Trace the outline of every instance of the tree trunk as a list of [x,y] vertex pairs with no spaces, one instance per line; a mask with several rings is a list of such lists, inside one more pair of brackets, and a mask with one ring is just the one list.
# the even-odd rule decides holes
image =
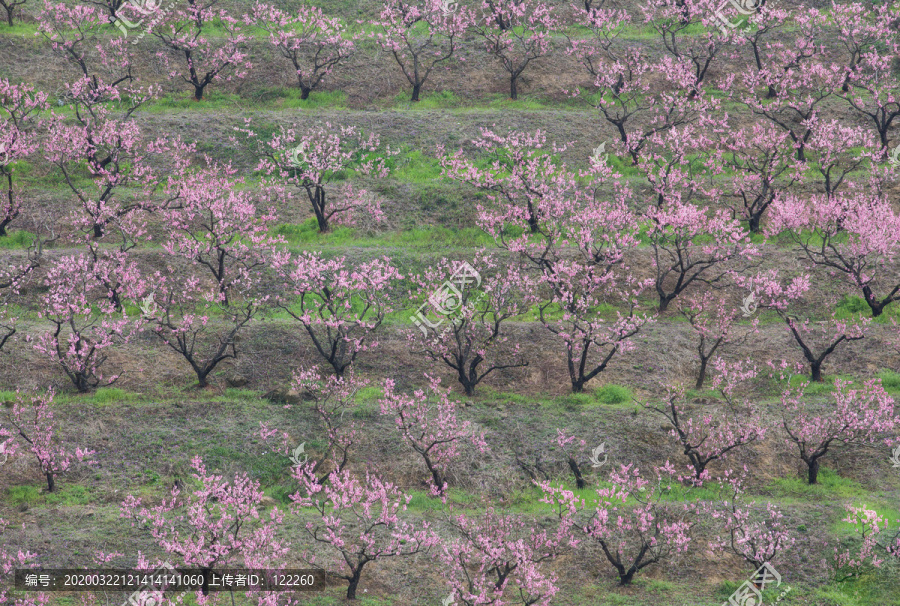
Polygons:
[[201,591],[204,596],[209,595],[209,578],[211,570],[210,568],[201,568],[202,579]]
[[620,575],[620,580],[619,585],[624,586],[630,584],[633,578],[634,574],[634,570],[632,569],[625,573]]
[[821,361],[811,363],[811,380],[815,382],[823,382],[823,378],[821,370]]
[[706,375],[707,370],[708,358],[702,358],[701,356],[700,367],[695,387],[696,390],[702,389],[705,381]]
[[103,230],[103,226],[98,224],[94,224],[93,227],[93,235],[94,239],[98,239],[102,237],[104,235]]
[[[881,315],[886,305],[886,303],[879,302],[872,292],[870,287],[868,285],[863,288],[864,299],[870,308],[873,317],[877,317]],[[2,235],[1,231],[0,235]]]
[[55,481],[54,476],[52,472],[48,472],[45,474],[48,486],[48,492],[55,492]]
[[576,484],[577,488],[581,489],[586,487],[586,482],[583,477],[580,469],[576,460],[572,456],[568,456],[568,464],[576,480]]
[[348,583],[348,587],[347,591],[346,598],[354,600],[356,599],[356,592],[361,575],[361,567],[354,571]]
[[660,295],[659,300],[658,314],[661,315],[666,312],[669,304],[674,297],[670,295]]
[[529,212],[527,221],[529,226],[530,232],[534,234],[538,233],[539,229],[539,224],[537,219],[529,201]]
[[814,459],[808,463],[808,484],[812,485],[817,483],[817,477],[819,470],[819,463],[818,459]]
[[518,76],[510,76],[510,98],[516,101],[517,97],[517,84]]
[[309,97],[312,89],[308,87],[301,86],[300,85],[301,91],[301,100],[307,100]]
[[432,476],[432,480],[434,483],[436,488],[440,494],[443,494],[445,482],[439,471],[434,465],[427,453],[423,453],[423,457],[427,467]]
[[705,470],[705,466],[710,461],[706,461],[708,462],[702,464],[698,462],[693,464],[694,470],[695,468],[695,473],[694,478],[699,480]]
[[313,207],[320,233],[325,233],[329,230],[328,220],[325,214],[325,194],[323,189],[317,187],[314,194]]
[[583,393],[584,385],[584,380],[579,378],[574,378],[571,380],[572,386],[572,393]]
[[419,102],[420,98],[421,83],[417,83],[413,85],[411,98],[411,102]]
[[199,102],[203,100],[203,98],[204,90],[205,86],[201,86],[195,85],[195,87],[194,100]]
[[201,373],[197,372],[198,380],[198,388],[202,389],[205,388],[209,385],[207,380],[208,372]]
[[761,214],[758,213],[750,215],[748,222],[748,227],[751,233],[760,233]]
[[465,394],[470,397],[474,395],[475,383],[466,377],[464,375],[460,374],[459,380],[464,389]]

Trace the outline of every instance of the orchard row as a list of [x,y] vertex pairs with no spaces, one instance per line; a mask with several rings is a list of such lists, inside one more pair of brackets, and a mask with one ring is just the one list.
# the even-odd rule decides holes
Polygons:
[[[379,411],[395,425],[396,438],[421,460],[429,474],[430,498],[443,500],[443,513],[436,521],[406,511],[412,496],[383,478],[370,462],[363,476],[351,470],[364,428],[353,416],[357,391],[367,382],[353,375],[321,377],[316,371],[298,371],[293,379],[326,431],[327,440],[308,458],[301,447],[291,454],[296,490],[287,509],[267,508],[259,483],[242,473],[228,478],[208,472],[200,456],[192,460],[193,482],[176,484],[168,497],[148,503],[130,493],[121,504],[121,515],[181,565],[211,570],[240,567],[277,568],[301,566],[318,568],[347,584],[347,598],[354,599],[364,571],[382,560],[423,555],[440,562],[446,589],[464,604],[551,604],[560,584],[554,561],[571,556],[583,563],[598,557],[626,586],[643,570],[695,550],[737,558],[751,569],[797,566],[799,536],[775,504],[746,496],[749,468],[721,470],[713,477],[708,470],[767,436],[758,405],[734,397],[736,387],[753,374],[726,372],[717,385],[731,412],[720,416],[686,409],[683,391],[673,390],[663,407],[646,406],[665,416],[690,463],[686,475],[669,462],[642,474],[633,463],[611,471],[590,491],[577,464],[578,439],[560,432],[556,441],[575,476],[577,489],[544,479],[535,479],[544,512],[536,517],[517,513],[485,497],[481,507],[455,502],[448,490],[447,474],[465,451],[487,455],[489,448],[476,424],[458,418],[457,406],[434,378],[428,388],[402,394],[389,379],[383,385]],[[827,402],[815,402],[800,389],[787,388],[779,405],[785,437],[796,455],[809,466],[809,480],[814,483],[820,458],[840,444],[895,443],[900,421],[895,402],[875,380],[857,387],[839,380]],[[18,397],[0,431],[4,456],[33,457],[54,491],[56,477],[79,463],[91,464],[92,450],[63,448],[56,442],[51,394]],[[856,525],[862,540],[851,545],[829,545],[822,560],[823,571],[839,580],[849,579],[900,555],[900,537],[875,510],[848,505],[846,522]],[[94,564],[157,568],[139,554],[137,563],[120,553],[95,552]],[[262,424],[259,434],[281,452],[292,453],[289,435]],[[16,556],[0,553],[3,574],[32,563],[36,555],[21,550]],[[27,594],[12,601],[20,606],[46,605],[48,594]],[[283,604],[281,593],[249,593],[260,604]]]
[[[818,162],[804,162],[793,155],[787,134],[773,135],[757,124],[716,142],[716,120],[707,118],[650,135],[642,156],[648,188],[623,177],[599,154],[591,158],[587,169],[575,170],[559,159],[566,145],[550,144],[542,132],[498,134],[486,129],[474,143],[474,156],[461,150],[440,156],[444,177],[484,195],[474,210],[476,224],[495,242],[495,249],[474,250],[467,267],[477,275],[457,287],[451,281],[461,267],[446,260],[415,276],[403,276],[387,256],[360,263],[314,251],[292,251],[275,231],[276,209],[308,205],[323,232],[334,223],[375,223],[384,212],[378,196],[357,186],[359,178],[384,178],[391,173],[396,153],[353,127],[283,127],[269,137],[241,127],[245,147],[259,157],[255,182],[236,176],[234,168],[207,157],[205,166],[193,166],[193,146],[174,138],[147,139],[135,121],[105,118],[94,127],[43,114],[45,95],[1,81],[0,90],[16,138],[6,170],[10,195],[4,199],[5,226],[30,206],[14,182],[16,164],[42,155],[73,195],[66,235],[38,234],[27,259],[11,252],[0,286],[13,307],[6,305],[2,346],[12,343],[17,315],[30,311],[51,328],[26,340],[61,367],[80,392],[111,384],[120,374],[104,368],[110,350],[147,328],[191,366],[202,388],[219,362],[237,357],[236,336],[252,321],[276,308],[298,322],[338,377],[376,342],[372,339],[389,313],[425,302],[412,316],[411,347],[454,369],[467,395],[492,371],[528,364],[504,327],[516,319],[535,319],[561,343],[574,393],[634,345],[634,337],[657,316],[646,305],[652,298],[661,317],[675,304],[697,332],[700,369],[696,387],[703,387],[707,365],[755,305],[782,320],[813,380],[821,381],[825,359],[848,342],[864,338],[872,316],[808,315],[814,280],[836,276],[838,286],[823,295],[830,305],[843,295],[857,295],[875,318],[900,299],[896,260],[900,242],[900,218],[887,197],[894,167],[878,163],[870,151],[845,152],[841,147],[853,133],[813,122],[808,145],[817,152]],[[790,271],[760,268],[773,244],[755,242],[738,206],[722,208],[727,199],[759,202],[766,215],[764,235],[790,241],[798,263]],[[141,244],[162,246],[161,267],[140,263],[134,249]],[[749,293],[740,307],[721,294],[728,285]],[[65,242],[63,254],[49,255],[41,246],[48,239]],[[706,151],[691,158],[686,140]]]
[[[351,25],[308,4],[289,11],[258,2],[243,14],[224,8],[220,1],[156,3],[98,0],[79,4],[45,2],[36,18],[38,32],[84,84],[67,83],[69,100],[75,103],[115,100],[137,107],[159,93],[158,86],[142,85],[138,72],[147,49],[135,45],[146,37],[159,49],[155,55],[169,79],[187,84],[198,102],[212,83],[238,83],[253,69],[251,41],[265,39],[266,53],[278,57],[296,80],[303,100],[337,75],[365,42],[392,57],[411,88],[411,99],[415,102],[435,70],[463,67],[478,47],[495,60],[508,77],[510,97],[517,98],[519,85],[528,68],[553,53],[564,52],[580,64],[586,85],[564,93],[581,98],[600,111],[630,154],[638,153],[642,144],[631,128],[653,105],[654,92],[673,88],[690,99],[704,101],[715,92],[770,120],[773,129],[790,131],[801,155],[805,139],[801,122],[811,119],[826,97],[833,95],[878,133],[881,146],[887,148],[889,132],[898,112],[895,94],[898,81],[890,62],[896,57],[900,13],[889,3],[837,3],[824,12],[805,6],[793,13],[763,2],[728,21],[715,0],[653,0],[630,12],[598,0],[559,6],[536,0],[485,0],[475,7],[447,0],[388,0],[377,17]],[[10,23],[17,0],[5,1]]]

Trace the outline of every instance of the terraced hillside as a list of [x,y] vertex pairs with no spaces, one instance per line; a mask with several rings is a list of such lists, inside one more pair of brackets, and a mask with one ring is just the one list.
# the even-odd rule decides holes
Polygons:
[[[10,18],[0,35],[0,605],[168,603],[426,605],[693,606],[771,604],[849,606],[900,604],[900,214],[900,4],[682,0],[286,1],[271,5],[234,0],[25,2],[14,7],[0,0]],[[316,592],[26,591],[13,586],[13,569],[156,569],[164,563],[208,572],[236,568],[314,570]]]

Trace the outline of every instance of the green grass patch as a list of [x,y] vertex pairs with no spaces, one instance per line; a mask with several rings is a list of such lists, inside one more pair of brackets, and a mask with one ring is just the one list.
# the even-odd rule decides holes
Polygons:
[[31,485],[9,486],[6,491],[6,500],[13,506],[27,505],[32,506],[43,506],[47,505],[60,506],[77,506],[90,504],[94,499],[92,492],[88,487],[76,484],[67,484],[64,478],[56,477],[56,490],[51,493],[46,491],[46,485]]
[[95,403],[103,405],[130,400],[135,398],[137,394],[130,394],[123,389],[110,387],[104,387],[97,390],[92,397]]
[[900,584],[895,576],[888,575],[883,564],[882,568],[873,568],[861,574],[858,578],[816,589],[813,597],[814,601],[809,603],[839,606],[900,606],[900,601],[897,597],[900,593]]
[[818,483],[814,485],[809,485],[805,477],[787,477],[774,479],[769,487],[773,494],[778,497],[795,498],[802,500],[815,502],[824,499],[832,499],[836,497],[849,498],[860,498],[871,494],[854,480],[842,477],[832,470],[823,466],[819,471],[817,479]]
[[[866,500],[857,499],[852,505],[876,511],[881,516],[883,516],[888,525],[888,530],[896,530],[900,521],[900,509],[873,503],[871,492],[866,496]],[[844,535],[857,536],[857,525],[847,522],[843,518],[845,512],[842,511],[842,519],[836,522],[832,527],[832,531],[838,534]]]
[[812,382],[808,373],[791,375],[787,381],[773,375],[769,380],[771,383],[769,394],[780,396],[786,388],[799,389],[804,383],[808,383],[804,391],[806,396],[825,396],[833,392],[835,388],[835,380],[839,378],[851,381],[852,377],[845,375],[823,375],[823,382]]
[[855,318],[862,315],[867,316],[871,315],[871,310],[865,300],[858,296],[849,295],[845,295],[836,306],[836,318],[843,319]]
[[[590,312],[601,318],[609,320],[615,319],[618,308],[608,303],[602,303],[590,309]],[[544,320],[550,322],[564,318],[564,313],[557,303],[551,303],[544,306],[543,313]],[[533,305],[531,308],[518,318],[519,321],[532,322],[540,320],[541,315],[540,305]]]
[[558,104],[550,101],[542,99],[536,95],[520,94],[518,99],[513,100],[506,94],[497,94],[492,96],[487,103],[487,107],[491,109],[536,111],[550,109],[558,109]]
[[421,150],[408,150],[402,156],[402,160],[398,168],[391,172],[391,177],[401,181],[413,183],[421,183],[430,182],[440,178],[442,173],[439,159],[424,154]]
[[369,385],[362,388],[357,391],[355,401],[359,403],[375,403],[383,397],[384,393],[382,388],[377,385]]
[[714,501],[719,499],[721,492],[718,482],[706,482],[701,487],[688,486],[675,482],[673,482],[668,489],[660,493],[660,501],[687,503],[694,502],[701,500],[706,501]]
[[881,381],[882,387],[891,394],[900,394],[900,373],[889,370],[880,371],[877,376]]
[[264,493],[278,503],[285,505],[289,505],[294,502],[290,495],[296,494],[299,488],[295,481],[290,483],[283,483],[274,485],[264,490]]
[[424,93],[420,93],[420,98],[418,102],[413,102],[410,100],[411,94],[411,89],[405,89],[394,96],[390,105],[394,108],[398,108],[422,110],[456,109],[468,105],[462,100],[452,91],[439,91]]
[[[752,576],[753,570],[748,569],[746,578],[739,581],[724,581],[717,587],[716,596],[718,600],[723,600],[727,602],[729,597],[747,580]],[[789,584],[782,581],[782,585],[776,588],[771,587],[763,591],[761,604],[775,604],[780,595],[788,589]],[[779,604],[791,604],[790,597],[794,590],[792,587],[791,592],[787,592],[782,600]]]
[[385,247],[394,247],[417,250],[445,250],[449,248],[470,248],[489,245],[494,242],[482,230],[475,228],[462,228],[456,229],[432,225],[400,231],[388,232],[366,237],[360,236],[358,230],[342,226],[336,226],[326,233],[319,233],[315,218],[309,218],[301,224],[279,224],[273,230],[274,235],[282,235],[290,247],[304,249],[314,245],[318,246],[341,247],[349,246],[370,248]]
[[260,392],[254,390],[229,387],[225,389],[224,399],[232,401],[236,400],[243,401],[258,401],[261,397]]
[[[708,388],[698,390],[696,389],[687,389],[685,392],[685,398],[689,400],[694,399],[701,398],[715,400],[720,400],[722,396],[720,392],[716,390]],[[707,381],[709,381],[709,377],[707,375]]]
[[835,385],[835,376],[823,375],[823,382],[811,382],[808,375],[793,375],[787,382],[791,388],[798,388],[804,383],[809,382],[805,389],[805,394],[814,396],[819,395],[828,394],[834,391]]
[[566,411],[572,412],[596,405],[596,401],[593,395],[588,393],[571,393],[559,397],[555,399],[554,404]]
[[6,498],[9,503],[14,506],[19,506],[24,504],[31,505],[37,505],[42,503],[43,499],[41,495],[41,487],[33,485],[24,485],[20,486],[11,486],[6,489]]
[[626,387],[614,384],[606,384],[595,390],[594,395],[595,399],[600,403],[609,405],[620,404],[632,401],[632,391]]
[[[837,304],[835,308],[835,318],[842,320],[865,318],[872,318],[872,310],[862,297],[854,295],[845,295]],[[887,306],[880,316],[874,318],[873,321],[882,324],[889,324],[900,319],[900,307],[896,303]]]
[[313,243],[340,245],[347,244],[354,240],[355,230],[344,226],[336,226],[326,233],[320,233],[316,219],[312,217],[300,224],[279,224],[275,226],[272,233],[276,236],[282,236],[289,245],[300,246]]
[[264,105],[280,109],[318,110],[322,109],[337,110],[348,109],[348,95],[342,91],[313,91],[307,99],[301,99],[302,92],[299,88],[287,87],[258,88],[247,96],[255,104]]
[[423,248],[431,250],[438,250],[444,248],[471,248],[493,244],[492,240],[482,230],[475,228],[454,229],[437,226],[427,226],[401,232],[397,232],[388,238],[388,242],[392,245],[413,248]]
[[443,511],[444,505],[440,499],[432,497],[426,492],[421,490],[408,490],[407,493],[411,498],[407,508],[413,511]]
[[57,478],[57,487],[55,491],[51,493],[45,493],[45,500],[48,505],[72,506],[89,505],[93,500],[92,491],[88,487],[77,484],[66,484],[64,478],[61,483]]
[[643,588],[646,591],[651,593],[664,594],[674,593],[679,590],[679,586],[676,584],[666,580],[660,579],[644,579]]
[[21,17],[21,13],[17,11],[14,14],[14,26],[9,26],[6,22],[6,13],[3,14],[3,21],[0,25],[0,33],[5,37],[21,36],[26,39],[31,40],[38,34],[38,27],[37,23],[23,23],[19,20]]
[[10,250],[17,249],[26,249],[33,244],[35,236],[30,232],[22,230],[15,230],[13,231],[8,231],[6,236],[0,237],[0,249],[6,249]]

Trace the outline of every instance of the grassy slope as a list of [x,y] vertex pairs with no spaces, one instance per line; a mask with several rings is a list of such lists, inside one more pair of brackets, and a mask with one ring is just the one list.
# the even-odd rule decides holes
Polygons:
[[[41,553],[45,566],[88,565],[95,550],[163,555],[147,536],[118,517],[118,505],[126,492],[155,500],[165,495],[175,478],[188,479],[190,458],[200,454],[212,468],[226,472],[246,471],[262,483],[275,504],[285,504],[292,490],[287,458],[273,453],[254,436],[260,420],[283,428],[315,453],[315,421],[306,409],[286,410],[261,398],[262,384],[241,391],[222,387],[232,370],[225,368],[217,377],[218,388],[204,394],[179,387],[190,383],[183,372],[175,383],[150,377],[135,392],[108,388],[88,397],[63,394],[57,403],[64,441],[95,447],[98,465],[62,477],[58,494],[46,494],[32,463],[23,457],[1,470],[0,515],[24,530],[11,540]],[[391,143],[406,144],[399,170],[377,191],[399,209],[390,228],[369,235],[340,229],[324,238],[315,234],[302,209],[283,209],[280,232],[294,248],[321,248],[330,252],[363,255],[391,253],[415,268],[450,250],[461,256],[486,241],[472,221],[472,194],[453,184],[435,183],[436,165],[426,150],[440,142],[452,149],[477,134],[479,127],[547,129],[553,139],[576,142],[565,160],[585,158],[597,143],[613,135],[589,110],[562,98],[548,81],[556,62],[527,81],[528,97],[515,103],[502,98],[503,82],[491,68],[478,75],[484,82],[460,95],[448,91],[465,66],[457,65],[445,81],[438,78],[421,103],[412,108],[395,73],[391,88],[368,100],[333,90],[315,93],[309,102],[301,102],[293,88],[254,81],[241,90],[213,88],[204,104],[193,103],[175,86],[137,117],[153,132],[166,133],[186,124],[201,150],[239,165],[246,159],[221,136],[248,115],[265,121],[300,120],[353,123],[383,134]],[[791,590],[783,604],[854,606],[899,604],[900,587],[896,567],[838,587],[826,581],[817,561],[827,552],[822,543],[845,540],[851,530],[841,522],[844,503],[865,503],[896,519],[900,478],[881,451],[853,450],[845,457],[827,459],[820,486],[808,487],[798,480],[787,451],[773,438],[746,458],[762,465],[751,496],[779,503],[799,538],[806,561],[786,574]],[[610,384],[582,396],[564,395],[542,383],[518,386],[515,377],[484,387],[462,414],[483,426],[500,451],[511,444],[513,423],[528,419],[522,431],[527,440],[549,441],[558,427],[605,439],[613,446],[614,461],[646,467],[678,455],[654,419],[635,414],[630,397],[647,386],[623,377],[631,389]],[[750,571],[733,561],[698,552],[677,564],[652,568],[629,588],[618,590],[596,552],[589,558],[564,557],[555,565],[563,588],[554,603],[569,606],[718,605],[725,600]],[[421,470],[391,437],[389,426],[377,416],[377,392],[369,391],[355,414],[368,434],[358,456],[373,459],[413,493],[412,515],[440,523],[440,509],[418,489]],[[444,593],[439,574],[424,559],[373,566],[364,576],[360,606],[397,605],[439,602]],[[64,205],[68,197],[50,172],[37,166],[24,180],[35,196]],[[459,507],[478,509],[477,471],[460,469],[453,498]],[[374,13],[378,3],[329,0],[318,3],[333,14],[347,18]],[[19,50],[28,46],[46,53],[46,47],[33,40],[34,26],[26,24],[0,35]],[[521,488],[512,492],[510,507],[525,514],[542,514],[534,492]],[[880,365],[873,369],[847,359],[858,378],[880,373],[897,394],[900,380]],[[761,382],[751,396],[767,404],[775,420],[777,386]],[[275,318],[255,336],[263,343],[276,331],[297,332]],[[323,606],[342,602],[339,588],[302,601]],[[29,382],[45,383],[52,368],[24,365]],[[18,77],[22,65],[6,62],[0,76]],[[20,233],[0,244],[11,249],[21,246],[26,238]],[[555,385],[559,385],[559,361],[548,365]],[[508,460],[498,462],[510,478],[518,473]],[[54,603],[75,604],[78,596],[56,596]],[[406,313],[397,313],[390,324],[404,325]],[[567,479],[561,463],[552,469],[561,480]],[[408,568],[414,572],[418,589],[410,589]],[[289,371],[301,358],[279,361]],[[635,40],[647,40],[646,32],[627,32]],[[638,373],[644,372],[641,360],[629,359]],[[34,74],[40,84],[57,74]],[[410,371],[402,376],[411,384],[419,381]],[[657,347],[674,333],[661,332]],[[372,367],[370,375],[377,379],[383,369]]]

